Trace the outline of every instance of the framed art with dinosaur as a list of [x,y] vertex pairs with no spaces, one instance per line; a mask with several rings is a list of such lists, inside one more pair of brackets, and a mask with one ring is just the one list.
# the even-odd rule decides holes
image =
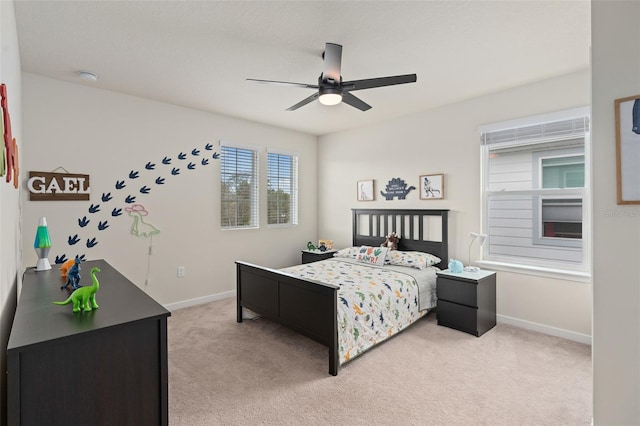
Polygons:
[[372,180],[357,181],[357,201],[374,201],[374,181]]
[[430,175],[424,175],[420,176],[420,199],[432,200],[435,199],[444,199],[444,174],[432,174]]

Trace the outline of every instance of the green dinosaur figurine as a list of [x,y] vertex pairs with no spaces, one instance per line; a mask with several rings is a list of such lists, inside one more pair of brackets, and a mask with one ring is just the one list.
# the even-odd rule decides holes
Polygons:
[[85,311],[90,311],[99,307],[95,299],[95,295],[99,288],[99,282],[95,275],[95,274],[101,270],[97,267],[93,267],[91,270],[91,277],[93,284],[92,286],[81,287],[73,291],[73,292],[68,299],[62,302],[52,302],[57,305],[66,305],[73,302],[73,312],[78,312],[82,309]]

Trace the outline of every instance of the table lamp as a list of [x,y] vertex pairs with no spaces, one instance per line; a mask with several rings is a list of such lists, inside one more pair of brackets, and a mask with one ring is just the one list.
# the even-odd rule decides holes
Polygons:
[[45,216],[39,219],[39,224],[37,230],[34,243],[34,248],[38,257],[38,260],[36,266],[36,271],[50,270],[51,266],[47,257],[51,247],[50,237]]
[[468,265],[464,269],[465,271],[474,272],[478,271],[480,269],[477,267],[471,266],[471,248],[474,241],[478,240],[479,247],[482,247],[486,240],[487,236],[486,234],[477,233],[473,232],[470,232],[469,235],[471,237],[471,241],[469,246],[468,259]]

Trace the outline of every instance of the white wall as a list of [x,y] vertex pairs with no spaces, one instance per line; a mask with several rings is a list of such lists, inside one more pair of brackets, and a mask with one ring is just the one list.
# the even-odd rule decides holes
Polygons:
[[[7,184],[3,175],[0,179],[0,328],[0,369],[3,373],[0,377],[0,424],[5,424],[6,418],[6,350],[11,326],[16,305],[17,287],[21,277],[20,271],[21,253],[20,224],[20,206],[19,189],[14,189],[13,182]],[[21,89],[20,61],[13,2],[1,1],[0,7],[0,83],[6,84],[8,103],[12,127],[12,133],[16,140],[19,148],[19,162],[23,142],[22,138]]]
[[[23,152],[24,176],[30,171],[52,171],[60,167],[71,173],[90,174],[91,201],[28,201],[28,191],[23,191],[23,245],[31,247],[39,216],[46,216],[52,238],[51,263],[63,253],[69,258],[82,253],[89,259],[103,258],[161,303],[170,305],[235,292],[235,260],[244,260],[272,267],[288,266],[300,262],[300,250],[306,247],[307,241],[316,239],[317,229],[316,167],[317,139],[313,136],[79,85],[62,82],[27,73],[23,77],[25,144]],[[260,230],[220,231],[220,201],[219,164],[204,147],[210,142],[218,153],[220,139],[257,147],[260,152],[261,192]],[[299,153],[300,186],[299,226],[266,228],[266,146]],[[112,208],[124,208],[132,205],[124,202],[126,195],[134,195],[149,213],[144,219],[162,231],[152,239],[130,235],[133,218],[126,215],[111,217]],[[37,260],[34,250],[25,250],[24,267],[33,266]],[[186,266],[186,278],[177,278],[176,266]],[[67,237],[77,235],[82,239],[79,243],[69,246]],[[110,227],[99,232],[95,226],[106,219]],[[100,212],[92,214],[87,211],[91,204],[100,204]],[[99,243],[91,248],[86,248],[86,240],[96,237]],[[85,227],[78,226],[78,219],[86,216],[91,222]],[[152,189],[148,195],[138,191],[145,184]],[[115,189],[115,181],[125,181],[126,188]],[[111,193],[113,200],[101,201],[102,193]],[[139,179],[128,178],[131,170],[139,171]],[[157,165],[153,171],[144,169],[148,161]],[[173,160],[170,166],[162,165],[165,155]],[[171,175],[172,166],[180,167],[180,175]],[[165,185],[154,184],[157,177],[165,177]],[[178,160],[179,152],[188,153],[188,160]],[[202,152],[197,158],[190,153],[195,147]],[[187,170],[189,160],[197,164],[194,170]],[[209,158],[209,165],[200,165],[201,158]],[[151,244],[153,255],[147,255]]]
[[593,176],[593,225],[594,229],[593,342],[594,395],[593,416],[595,425],[640,425],[640,205],[616,205],[616,169],[614,99],[640,95],[640,2],[612,2],[592,1],[592,66]]
[[[319,169],[318,235],[342,246],[350,245],[350,207],[387,207],[451,208],[451,255],[466,257],[466,233],[479,228],[479,156],[477,126],[485,123],[589,104],[589,74],[584,72],[427,112],[380,125],[324,137],[320,142]],[[617,206],[615,198],[615,152],[613,99],[640,93],[640,26],[640,2],[592,2],[592,82],[593,224],[594,258],[593,301],[594,425],[640,425],[640,206]],[[9,85],[13,127],[24,159],[33,160],[33,166],[23,164],[23,178],[29,169],[49,170],[61,165],[72,171],[91,173],[94,191],[100,191],[115,178],[154,154],[140,153],[128,145],[143,140],[151,152],[174,152],[174,148],[189,146],[199,137],[251,139],[264,133],[289,142],[299,139],[300,145],[314,145],[307,137],[226,118],[64,84],[26,75],[30,83],[30,143],[44,149],[48,156],[25,154],[27,139],[20,134],[20,86],[19,63],[11,2],[1,2],[1,80]],[[170,301],[226,290],[233,275],[229,265],[241,253],[247,253],[247,259],[277,265],[298,260],[297,246],[315,235],[313,226],[278,241],[283,251],[249,256],[250,231],[230,238],[215,233],[216,244],[232,246],[234,254],[225,257],[223,248],[214,252],[225,259],[219,262],[207,260],[206,290],[192,281],[191,267],[184,281],[176,281],[174,267],[183,247],[198,261],[204,256],[189,250],[176,233],[171,234],[172,243],[159,242],[172,226],[167,226],[167,218],[181,209],[166,200],[153,205],[154,222],[162,224],[163,233],[153,244],[163,251],[162,259],[152,258],[152,277],[167,269],[166,285],[188,293],[161,295]],[[587,284],[500,272],[498,288],[498,310],[500,314],[589,334],[591,287]],[[0,237],[0,301],[3,333],[7,330],[7,311],[14,305],[15,289],[19,276],[19,200],[15,189],[0,183]],[[355,181],[375,178],[379,190],[390,178],[399,176],[415,182],[421,173],[446,173],[446,198],[442,201],[420,201],[415,193],[404,201],[355,202]],[[123,235],[110,242],[100,242],[100,255],[113,256],[139,279],[147,258],[137,252],[147,245]],[[63,239],[82,206],[36,208],[25,200],[25,248],[31,248],[33,221],[51,208]],[[194,134],[189,126],[173,130],[163,122],[175,113],[197,128]],[[158,117],[150,128],[127,116],[129,112]],[[315,221],[315,193],[306,200],[311,206],[300,213],[311,223]],[[174,188],[169,193],[182,206],[187,195]],[[87,130],[76,114],[94,119]],[[26,250],[25,266],[35,262],[32,250]],[[127,113],[112,113],[124,104]],[[71,149],[61,149],[69,137]],[[2,364],[6,344],[2,335]],[[160,269],[160,260],[171,264]],[[191,181],[179,185],[184,190]],[[100,155],[93,159],[89,151]]]
[[[481,222],[480,201],[480,140],[478,128],[484,124],[589,105],[590,78],[589,71],[580,72],[427,111],[376,125],[321,137],[319,144],[319,237],[333,239],[337,247],[351,245],[351,233],[350,208],[450,208],[450,256],[467,261],[470,231],[479,231]],[[591,334],[591,283],[568,281],[499,271],[497,287],[497,308],[499,320],[549,332],[582,341],[588,341]],[[410,193],[406,200],[386,201],[379,193],[390,179],[398,177],[417,187],[419,175],[445,173],[445,200],[420,200],[417,190]],[[372,202],[356,202],[356,181],[366,179],[375,179],[376,200]],[[472,260],[479,258],[477,249],[472,255]]]

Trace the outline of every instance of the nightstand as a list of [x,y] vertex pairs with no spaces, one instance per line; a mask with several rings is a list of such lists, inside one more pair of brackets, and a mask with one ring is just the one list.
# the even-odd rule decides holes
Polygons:
[[318,251],[302,250],[302,264],[310,263],[313,262],[327,259],[332,258],[334,254],[337,250]]
[[469,333],[479,337],[487,331],[496,325],[496,273],[492,271],[481,270],[473,272],[452,273],[447,270],[437,273],[437,316],[438,324]]

